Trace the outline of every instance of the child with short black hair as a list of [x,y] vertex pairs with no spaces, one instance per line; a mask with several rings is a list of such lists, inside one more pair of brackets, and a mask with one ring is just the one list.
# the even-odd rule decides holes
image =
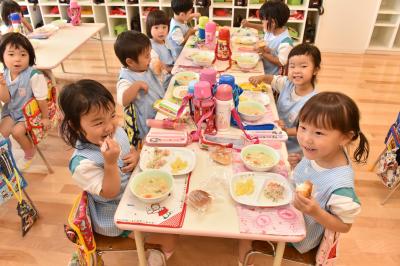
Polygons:
[[153,70],[160,78],[164,89],[167,89],[172,76],[171,73],[175,60],[172,54],[172,45],[167,38],[168,35],[169,19],[164,11],[159,10],[149,12],[149,13],[146,19],[146,34],[150,39],[152,47],[151,55],[152,59],[150,65]]
[[146,124],[146,119],[153,119],[157,113],[153,108],[154,102],[164,97],[165,92],[155,74],[149,67],[151,58],[151,43],[148,37],[142,33],[135,31],[127,31],[119,34],[114,45],[114,51],[123,66],[120,71],[119,78],[117,85],[117,102],[125,107],[125,111],[131,106],[134,110],[134,114],[125,114],[137,116],[134,122],[137,127],[137,135],[133,136],[134,140],[130,142],[137,145],[138,140],[142,140],[148,132],[149,128]]
[[2,24],[0,28],[1,32],[1,34],[4,34],[13,31],[12,25],[10,20],[9,15],[13,13],[19,13],[21,18],[21,22],[24,28],[24,33],[32,32],[32,27],[29,22],[25,20],[22,13],[21,8],[18,3],[12,0],[3,0],[1,4],[1,18],[3,23]]
[[[262,22],[262,26],[265,33],[264,38],[265,46],[259,46],[258,51],[262,57],[264,66],[264,73],[274,75],[279,74],[282,67],[286,65],[289,53],[293,46],[293,42],[289,34],[288,30],[285,26],[290,16],[290,11],[287,5],[281,1],[267,1],[260,7],[260,18]],[[242,25],[246,27],[251,27],[259,29],[259,25],[251,23],[243,19]]]
[[[69,166],[73,178],[77,185],[88,193],[88,203],[93,229],[98,234],[114,237],[118,236],[134,238],[133,232],[118,229],[113,220],[117,207],[126,188],[133,171],[139,160],[139,153],[135,148],[130,147],[127,135],[118,125],[118,118],[116,114],[114,98],[110,92],[101,84],[93,80],[81,80],[64,87],[59,96],[59,106],[64,116],[60,128],[61,137],[71,147],[75,149],[70,161]],[[176,236],[164,234],[148,234],[144,240],[148,243],[159,244],[167,259],[172,254],[177,240]],[[154,253],[150,253],[148,259],[149,265],[162,265],[162,259]]]
[[193,0],[171,0],[171,7],[174,13],[174,17],[171,19],[169,33],[168,38],[171,42],[173,46],[173,54],[175,61],[181,52],[183,48],[189,37],[195,34],[196,30],[195,28],[190,28],[187,24],[187,22],[193,20],[191,19],[200,17],[200,13],[193,13]]
[[0,74],[0,100],[5,103],[1,111],[0,132],[5,138],[11,135],[20,145],[24,152],[24,157],[17,161],[17,165],[20,170],[26,170],[30,165],[36,151],[36,148],[26,134],[25,118],[22,111],[23,107],[30,99],[34,97],[38,103],[42,116],[41,122],[45,131],[50,128],[50,121],[48,117],[48,105],[47,101],[48,93],[47,81],[44,75],[39,71],[33,68],[35,61],[35,53],[31,43],[23,34],[11,32],[4,35],[1,40],[0,47],[0,62],[5,66],[4,74]]

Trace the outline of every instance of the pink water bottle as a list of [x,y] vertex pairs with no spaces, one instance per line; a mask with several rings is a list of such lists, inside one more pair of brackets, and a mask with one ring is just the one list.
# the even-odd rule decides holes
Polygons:
[[69,7],[67,11],[69,16],[71,20],[71,24],[74,26],[79,26],[81,23],[81,9],[80,5],[75,1],[77,0],[71,0]]
[[216,81],[217,71],[215,69],[211,69],[211,68],[209,69],[205,69],[201,70],[200,75],[200,81],[208,81],[210,84],[212,89]]
[[215,106],[215,102],[212,96],[211,90],[210,83],[206,81],[200,81],[195,84],[194,97],[193,101],[194,109],[194,120],[197,125],[201,119],[205,125],[205,134],[216,134],[215,126],[215,122],[214,120],[215,116],[213,110]]
[[205,46],[209,48],[207,49],[213,50],[215,49],[216,41],[216,23],[212,21],[208,21],[205,27]]
[[233,99],[232,88],[230,85],[226,84],[222,84],[217,87],[217,88],[215,96],[216,100],[216,119],[215,117],[217,131],[226,131],[230,128],[231,112],[231,111],[233,107]]

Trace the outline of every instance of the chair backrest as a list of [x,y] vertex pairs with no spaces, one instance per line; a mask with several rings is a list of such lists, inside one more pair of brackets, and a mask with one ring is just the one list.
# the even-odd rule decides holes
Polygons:
[[[41,140],[45,138],[48,132],[44,130],[41,121],[41,112],[38,104],[35,98],[31,98],[23,107],[23,112],[25,119],[26,129],[32,140],[35,145],[41,142]],[[48,92],[48,111],[49,119],[51,123],[51,127],[53,128],[57,127],[60,118],[57,106],[57,88],[50,79],[47,80]]]
[[337,258],[337,252],[339,236],[340,234],[327,229],[325,229],[324,235],[319,246],[316,256],[316,265],[319,266],[333,266]]

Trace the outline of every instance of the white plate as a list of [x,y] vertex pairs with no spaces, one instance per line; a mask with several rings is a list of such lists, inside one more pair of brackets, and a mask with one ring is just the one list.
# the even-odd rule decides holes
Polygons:
[[270,103],[270,99],[268,95],[266,93],[254,91],[246,91],[246,90],[239,96],[239,100],[241,101],[245,101],[250,100],[256,101],[266,106]]
[[[293,195],[292,189],[286,178],[278,174],[273,173],[259,172],[242,172],[233,176],[230,181],[230,193],[233,199],[237,202],[245,205],[261,207],[271,207],[280,206],[284,205],[289,204],[292,199]],[[280,184],[285,187],[284,195],[283,199],[275,202],[270,199],[267,199],[264,195],[264,187],[270,182],[275,182]],[[254,182],[254,190],[252,194],[248,195],[237,196],[234,192],[236,182],[243,178],[252,178]]]
[[172,93],[173,97],[174,97],[181,100],[187,95],[188,90],[188,86],[177,86],[173,88],[173,92]]
[[[174,175],[181,175],[190,173],[194,169],[196,162],[196,158],[195,153],[191,150],[186,148],[172,147],[163,147],[157,149],[164,150],[168,150],[170,151],[169,155],[162,158],[167,161],[163,166],[157,169],[166,171]],[[148,167],[148,163],[154,158],[154,153],[155,147],[144,147],[141,152],[139,165],[142,170],[153,169]],[[177,172],[172,172],[171,164],[176,161],[178,157],[182,160],[187,162],[187,166],[183,169]]]

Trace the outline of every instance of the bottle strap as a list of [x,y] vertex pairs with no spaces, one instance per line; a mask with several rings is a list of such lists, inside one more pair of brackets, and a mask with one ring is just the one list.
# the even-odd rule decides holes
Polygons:
[[236,109],[234,108],[232,108],[231,113],[233,118],[238,126],[242,131],[247,139],[251,141],[253,144],[257,144],[260,143],[259,138],[257,136],[251,137],[253,136],[248,135],[243,125],[239,115]]

